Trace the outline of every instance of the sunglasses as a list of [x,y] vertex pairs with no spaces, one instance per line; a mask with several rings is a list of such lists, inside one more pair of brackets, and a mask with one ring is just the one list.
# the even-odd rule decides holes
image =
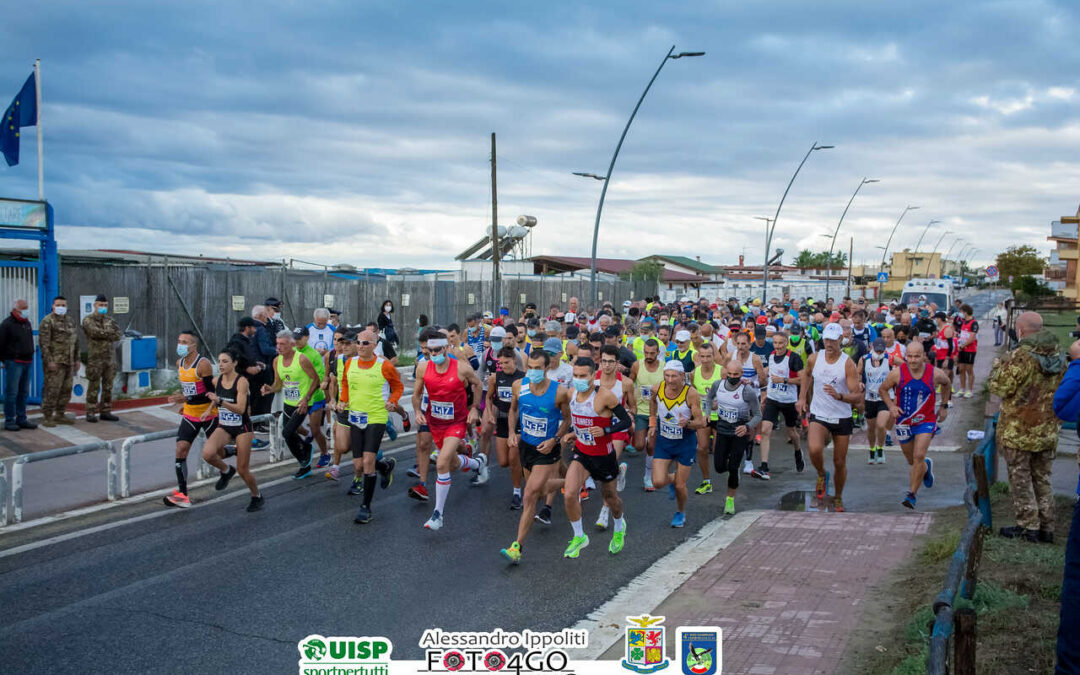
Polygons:
[[366,340],[361,340],[356,343],[362,346],[369,346],[375,344],[375,342]]

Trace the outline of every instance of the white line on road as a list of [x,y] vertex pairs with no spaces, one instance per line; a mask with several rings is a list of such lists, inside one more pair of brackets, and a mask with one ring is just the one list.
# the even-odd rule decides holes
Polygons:
[[[139,411],[169,422],[176,424],[178,424],[181,417],[180,414],[167,408],[166,406],[150,406],[152,407],[140,408]],[[170,406],[174,404],[166,404]]]
[[652,611],[685,582],[698,569],[731,543],[762,515],[763,511],[744,511],[727,520],[717,518],[700,529],[697,533],[651,565],[646,571],[631,581],[611,599],[572,628],[588,630],[589,646],[574,653],[579,659],[596,660],[625,634],[626,617]]
[[[962,449],[961,446],[953,445],[936,445],[932,443],[931,444],[928,451],[937,452],[956,452]],[[856,451],[867,451],[870,449],[868,445],[849,445],[849,452]],[[885,447],[884,449],[891,452],[900,452],[901,449],[899,445]]]
[[65,441],[75,445],[98,442],[104,440],[98,437],[71,426],[59,425],[51,428],[49,427],[39,426],[39,428]]

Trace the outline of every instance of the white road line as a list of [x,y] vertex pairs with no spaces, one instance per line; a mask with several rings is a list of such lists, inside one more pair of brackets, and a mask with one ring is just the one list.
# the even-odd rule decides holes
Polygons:
[[[960,446],[954,445],[936,445],[931,443],[928,451],[935,452],[956,452],[964,449]],[[849,452],[856,451],[867,451],[870,449],[868,445],[849,445]],[[892,446],[886,446],[884,449],[891,452],[901,452],[901,447],[897,444]]]
[[178,425],[181,415],[163,406],[152,406],[138,409],[140,411],[163,420],[165,420]]
[[50,434],[74,445],[98,442],[103,439],[69,425],[58,425],[55,427],[49,427],[39,426],[39,428]]
[[746,511],[737,514],[729,520],[719,518],[707,524],[692,537],[655,562],[643,573],[631,581],[611,599],[572,628],[588,630],[589,644],[587,648],[575,651],[575,658],[595,660],[625,635],[626,617],[652,611],[684,583],[698,569],[731,543],[762,515],[763,511]]

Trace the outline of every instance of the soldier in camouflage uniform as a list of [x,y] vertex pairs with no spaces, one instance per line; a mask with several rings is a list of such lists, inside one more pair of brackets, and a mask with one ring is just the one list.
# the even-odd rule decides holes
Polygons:
[[73,320],[67,316],[67,300],[59,295],[53,302],[53,311],[42,320],[39,326],[39,344],[41,351],[44,374],[42,411],[44,427],[52,427],[58,424],[74,424],[73,420],[64,414],[71,395],[73,374],[79,369],[79,358],[77,344],[77,327]]
[[1053,396],[1062,378],[1066,363],[1055,336],[1042,328],[1042,317],[1034,312],[1025,312],[1015,321],[1019,346],[1004,358],[995,361],[989,383],[990,392],[1001,397],[1002,401],[997,430],[997,443],[1007,464],[1011,493],[1017,525],[999,530],[1002,536],[1037,541],[1052,542],[1053,525],[1053,491],[1050,479],[1052,461],[1055,455],[1060,424],[1053,410]]
[[[86,397],[86,422],[95,422],[99,419],[109,421],[119,421],[117,417],[111,413],[112,388],[116,369],[114,359],[114,343],[122,337],[121,330],[115,321],[107,315],[108,309],[108,299],[103,295],[98,295],[94,303],[94,313],[83,320],[82,325],[88,344],[88,358],[86,372],[88,381]],[[98,392],[100,388],[101,394],[100,416],[98,405]]]

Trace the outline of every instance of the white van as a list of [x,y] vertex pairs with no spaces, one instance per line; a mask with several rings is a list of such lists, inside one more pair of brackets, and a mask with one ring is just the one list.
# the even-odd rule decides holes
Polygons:
[[935,303],[939,311],[949,312],[954,299],[954,289],[951,279],[916,278],[908,281],[904,285],[900,301],[902,305],[918,304],[919,300],[925,296],[926,303]]

